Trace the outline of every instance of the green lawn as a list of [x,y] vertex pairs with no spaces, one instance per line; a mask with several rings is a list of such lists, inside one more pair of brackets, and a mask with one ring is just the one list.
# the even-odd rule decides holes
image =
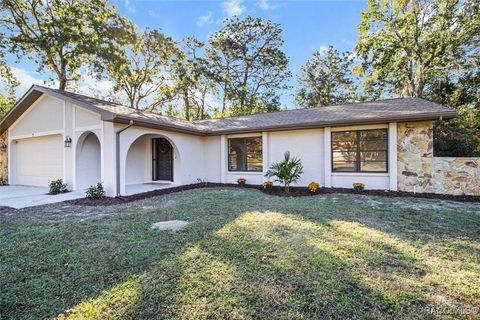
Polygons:
[[[154,318],[175,319],[321,319],[368,318],[374,319],[443,318],[479,318],[480,306],[480,204],[436,200],[333,194],[299,198],[284,198],[266,195],[257,190],[233,188],[211,188],[193,190],[110,207],[86,207],[58,204],[0,213],[0,319],[42,319],[51,317],[79,319],[150,319]],[[156,222],[176,219],[192,222],[184,230],[176,232],[155,230],[150,227]]]

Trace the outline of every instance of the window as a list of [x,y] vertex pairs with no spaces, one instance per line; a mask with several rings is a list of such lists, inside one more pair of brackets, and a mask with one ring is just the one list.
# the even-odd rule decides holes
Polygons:
[[374,130],[332,132],[332,171],[337,172],[388,172],[388,146],[387,129],[376,129]]
[[228,171],[245,171],[262,172],[262,162],[263,158],[262,149],[262,137],[249,137],[247,138],[234,138],[228,140],[229,144],[228,159]]

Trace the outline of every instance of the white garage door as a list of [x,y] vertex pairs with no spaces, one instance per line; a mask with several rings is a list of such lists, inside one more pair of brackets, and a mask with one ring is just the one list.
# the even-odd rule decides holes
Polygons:
[[16,166],[14,183],[20,185],[47,186],[53,180],[63,178],[63,140],[61,135],[53,135],[49,136],[32,138],[17,140],[19,142],[15,145],[16,161],[12,165]]

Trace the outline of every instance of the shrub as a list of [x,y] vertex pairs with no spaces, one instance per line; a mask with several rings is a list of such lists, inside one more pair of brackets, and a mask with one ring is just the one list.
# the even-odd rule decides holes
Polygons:
[[246,179],[244,178],[238,178],[237,180],[237,184],[241,186],[245,185],[246,183]]
[[105,195],[105,191],[102,183],[100,182],[95,185],[90,186],[86,191],[86,197],[90,199],[100,199],[104,197]]
[[353,189],[358,192],[360,192],[364,191],[365,187],[365,184],[361,183],[353,183]]
[[50,182],[49,187],[49,194],[54,195],[55,195],[68,192],[67,184],[63,183],[63,180],[61,179],[57,179],[59,180],[54,180]]
[[263,184],[263,188],[266,189],[271,189],[273,186],[273,182],[271,181],[265,181]]
[[288,193],[289,192],[290,184],[298,181],[300,177],[303,172],[303,166],[300,159],[295,157],[290,158],[290,152],[286,151],[284,155],[284,159],[280,162],[272,164],[268,171],[266,172],[265,177],[269,178],[276,177],[275,181],[277,181],[283,184],[285,188],[285,192]]
[[202,178],[204,179],[200,178],[197,178],[198,183],[203,185],[206,186],[208,185],[208,181],[207,178]]
[[320,186],[319,183],[315,182],[310,182],[307,187],[308,191],[312,193],[316,193],[318,190]]

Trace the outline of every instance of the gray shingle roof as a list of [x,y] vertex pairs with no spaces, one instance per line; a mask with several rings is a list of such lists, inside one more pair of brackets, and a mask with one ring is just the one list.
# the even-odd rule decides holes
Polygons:
[[457,112],[433,102],[419,98],[398,98],[372,102],[368,102],[336,105],[306,109],[300,109],[276,112],[219,119],[214,119],[195,121],[196,124],[201,124],[209,128],[210,131],[218,133],[223,132],[249,131],[253,129],[275,129],[315,127],[321,127],[338,125],[361,124],[397,121],[437,119],[441,116],[445,119],[455,117]]
[[391,99],[372,102],[346,104],[307,109],[301,109],[218,119],[201,120],[190,122],[176,118],[133,109],[129,107],[98,99],[78,94],[40,86],[34,85],[30,89],[0,123],[0,132],[4,131],[36,100],[44,93],[69,101],[92,111],[100,113],[103,120],[127,123],[132,120],[139,125],[144,126],[190,133],[200,135],[210,135],[226,133],[283,130],[332,126],[381,123],[397,121],[408,121],[433,120],[442,117],[446,119],[456,117],[456,112],[448,108],[421,98],[405,98]]

